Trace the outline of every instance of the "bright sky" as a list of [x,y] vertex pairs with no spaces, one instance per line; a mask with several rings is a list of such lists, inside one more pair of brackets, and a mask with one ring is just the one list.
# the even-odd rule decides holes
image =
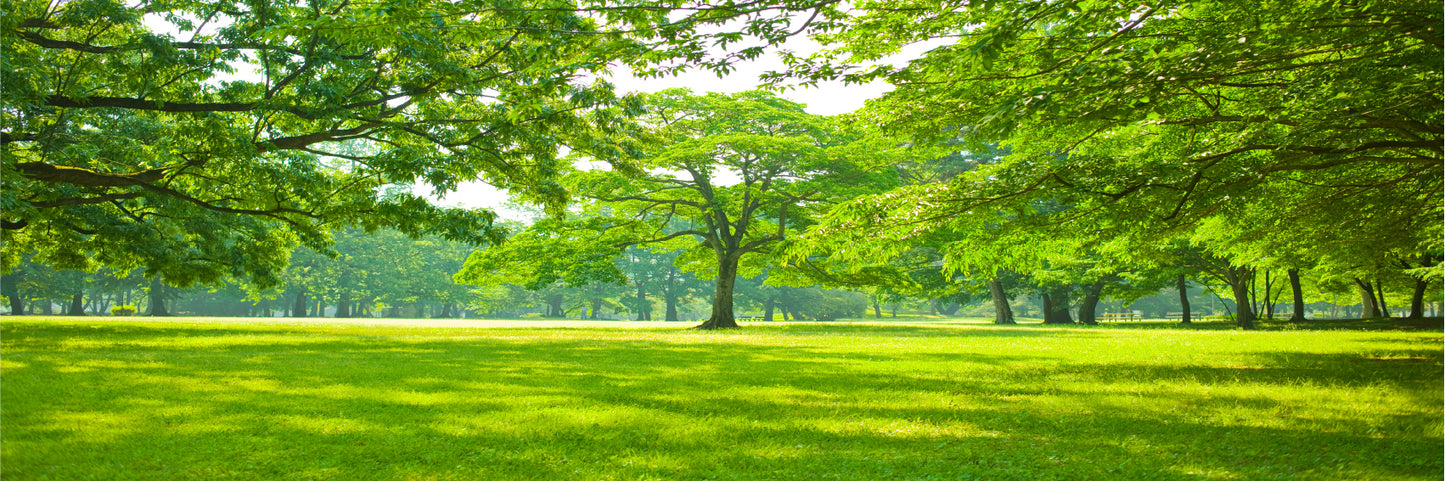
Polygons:
[[[619,91],[655,92],[670,88],[685,87],[697,93],[711,92],[732,93],[755,89],[760,75],[766,72],[783,68],[783,62],[774,56],[765,56],[757,60],[737,65],[735,70],[722,79],[710,71],[691,71],[675,77],[655,79],[641,79],[634,77],[624,69],[613,76],[612,81]],[[863,85],[845,85],[841,82],[820,83],[818,87],[793,89],[778,95],[806,105],[806,112],[818,115],[833,115],[851,112],[862,107],[866,100],[876,98],[891,90],[892,86],[879,82]],[[468,182],[460,185],[458,190],[434,201],[442,205],[465,207],[483,207],[495,209],[504,218],[523,219],[529,216],[502,206],[507,199],[506,194],[487,184],[480,182]],[[794,39],[785,46],[802,54],[817,51],[820,47],[809,39]],[[900,56],[898,64],[920,54],[927,46],[919,46]],[[430,188],[419,184],[413,192],[430,197]]]

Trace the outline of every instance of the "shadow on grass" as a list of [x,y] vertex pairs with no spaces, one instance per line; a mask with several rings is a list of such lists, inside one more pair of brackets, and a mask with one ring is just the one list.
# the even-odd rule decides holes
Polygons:
[[[1323,479],[1439,476],[1441,438],[1424,427],[1440,425],[1439,351],[1405,346],[1381,360],[1364,354],[1266,353],[1250,366],[1227,367],[1074,361],[1032,355],[971,352],[952,354],[906,349],[889,352],[867,343],[841,349],[816,336],[871,336],[908,345],[973,335],[982,344],[1003,337],[1073,336],[1076,332],[1045,329],[946,329],[899,326],[797,325],[765,330],[798,344],[691,343],[703,334],[684,332],[663,340],[512,338],[527,329],[488,329],[485,336],[451,339],[368,336],[301,328],[209,329],[30,324],[5,326],[6,365],[4,395],[6,479],[75,478],[98,474],[109,479],[237,478],[362,479],[635,479],[712,478],[733,479],[1189,479],[1293,477]],[[1354,388],[1389,389],[1402,406],[1375,419],[1324,418],[1330,414],[1270,393],[1304,384],[1332,388],[1304,390],[1313,396]],[[862,361],[873,354],[890,361]]]
[[[1277,320],[1261,319],[1256,322],[1256,330],[1263,331],[1326,330],[1371,331],[1445,331],[1445,320],[1439,317],[1416,319],[1396,318],[1350,319],[1331,319],[1309,320],[1302,322],[1290,322],[1282,318]],[[1188,324],[1182,324],[1178,321],[1146,320],[1144,321],[1102,322],[1096,326],[1063,325],[1065,326],[1128,330],[1133,329],[1229,330],[1235,330],[1239,327],[1232,321],[1195,321]]]

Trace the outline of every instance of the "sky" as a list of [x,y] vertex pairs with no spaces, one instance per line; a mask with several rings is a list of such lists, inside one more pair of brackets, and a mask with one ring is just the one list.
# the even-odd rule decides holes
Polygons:
[[[765,55],[757,59],[736,65],[736,69],[722,79],[710,71],[690,71],[674,77],[647,79],[633,77],[624,67],[613,73],[611,80],[619,92],[655,92],[670,88],[685,87],[696,93],[732,93],[755,89],[759,82],[758,77],[765,72],[784,69],[782,61],[775,56]],[[863,107],[866,100],[880,97],[893,87],[880,81],[864,85],[846,85],[841,82],[820,82],[817,87],[801,88],[780,92],[779,96],[804,104],[807,112],[817,115],[834,115],[851,112]],[[483,182],[464,182],[457,190],[440,198],[432,197],[430,186],[417,185],[413,191],[418,195],[426,196],[439,205],[472,208],[482,207],[497,210],[502,217],[519,220],[529,218],[529,214],[510,209],[503,205],[507,198],[505,193]],[[809,39],[794,39],[784,46],[800,54],[816,52],[820,47]],[[897,57],[894,63],[900,63],[920,54],[923,45]]]

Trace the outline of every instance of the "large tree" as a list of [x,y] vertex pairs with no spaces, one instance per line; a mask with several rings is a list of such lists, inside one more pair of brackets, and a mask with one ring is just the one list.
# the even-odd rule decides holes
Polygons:
[[[325,251],[330,228],[391,226],[413,236],[429,233],[480,244],[504,237],[490,211],[437,208],[408,190],[385,187],[422,182],[441,194],[477,178],[556,208],[565,199],[555,175],[566,166],[558,152],[568,151],[607,161],[623,158],[631,131],[626,118],[636,104],[615,94],[602,75],[618,63],[655,76],[694,64],[723,70],[734,60],[762,54],[758,47],[708,59],[698,28],[740,16],[805,10],[808,3],[719,4],[683,9],[676,3],[547,2],[525,6],[496,0],[347,2],[338,0],[131,2],[6,0],[0,10],[0,84],[4,84],[0,207],[8,267],[24,253],[39,251],[41,260],[61,267],[138,266],[179,285],[243,273],[269,283],[297,240]],[[771,42],[797,30],[784,23],[761,22],[751,31]]]
[[[949,258],[980,261],[978,252],[991,252],[1004,261],[1040,247],[1023,239],[1079,237],[1084,245],[1145,245],[1166,240],[1205,221],[1280,235],[1311,235],[1326,224],[1348,243],[1386,250],[1438,251],[1442,212],[1441,10],[1431,2],[1286,2],[1168,1],[1143,4],[1083,1],[972,2],[955,5],[907,1],[859,4],[854,16],[816,24],[819,39],[833,47],[809,59],[796,59],[791,76],[804,79],[888,80],[898,88],[867,108],[870,116],[928,142],[964,141],[973,150],[995,141],[1010,149],[1007,156],[952,183],[914,187],[861,201],[838,219],[834,232],[858,232],[861,239],[893,243],[924,230],[990,241],[997,248],[981,250],[977,242],[957,242]],[[895,52],[905,44],[950,39],[911,63],[865,67],[855,63]],[[1402,229],[1432,235],[1422,248],[1419,235],[1395,235]],[[1237,258],[1229,272],[1249,266]]]
[[[618,250],[628,246],[674,246],[678,239],[693,239],[695,243],[678,261],[701,276],[714,278],[712,314],[700,327],[706,329],[737,327],[733,309],[734,284],[742,266],[759,273],[768,256],[791,234],[803,229],[822,206],[868,192],[878,192],[892,185],[894,176],[875,167],[903,157],[901,145],[849,128],[839,120],[807,114],[802,105],[761,92],[697,95],[678,89],[650,95],[646,120],[654,129],[656,143],[642,154],[640,173],[605,169],[577,170],[563,180],[576,196],[584,200],[580,217],[570,229],[596,231],[592,245],[608,245]],[[481,252],[473,257],[481,261],[492,256]]]

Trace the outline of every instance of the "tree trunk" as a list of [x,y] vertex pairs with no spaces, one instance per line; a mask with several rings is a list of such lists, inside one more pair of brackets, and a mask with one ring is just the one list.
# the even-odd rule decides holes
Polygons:
[[707,330],[729,328],[738,328],[733,310],[733,296],[738,264],[737,256],[720,255],[718,273],[716,281],[711,318],[695,328]]
[[1354,280],[1360,288],[1361,304],[1361,309],[1360,318],[1376,318],[1381,316],[1375,300],[1374,287],[1367,281],[1356,278]]
[[14,276],[5,276],[0,279],[0,290],[7,299],[9,303],[11,315],[25,315],[25,304],[24,299],[20,296],[17,285],[19,275]]
[[1305,322],[1304,313],[1306,308],[1305,306],[1300,279],[1300,273],[1299,269],[1290,269],[1288,272],[1292,291],[1293,299],[1292,314],[1289,320],[1291,322]]
[[1424,316],[1424,298],[1428,289],[1429,281],[1422,279],[1417,279],[1415,288],[1412,294],[1411,307],[1410,313],[1408,318],[1413,319],[1422,319]]
[[875,315],[875,318],[880,319],[882,318],[881,309],[878,298],[877,294],[871,294],[870,298]]
[[636,299],[637,321],[645,321],[650,320],[650,303],[648,302],[644,288],[644,284],[641,282],[635,282],[635,286],[637,287]]
[[351,317],[351,300],[349,291],[343,290],[339,295],[336,314],[335,312],[335,317],[340,318],[346,318]]
[[1269,270],[1266,270],[1264,274],[1265,284],[1265,299],[1264,304],[1265,318],[1273,321],[1274,317],[1274,300],[1271,294],[1272,292],[1272,281]]
[[165,286],[159,274],[151,279],[150,289],[148,294],[149,300],[149,316],[170,316],[165,304]]
[[603,299],[594,297],[590,301],[590,313],[589,318],[594,320],[599,319],[599,313],[602,303]]
[[1049,293],[1045,292],[1040,295],[1042,307],[1043,319],[1044,324],[1052,324],[1053,301]]
[[1247,267],[1231,265],[1224,268],[1225,280],[1229,283],[1236,302],[1236,325],[1243,329],[1253,329],[1255,325],[1255,314],[1251,304],[1251,294],[1250,283],[1254,276],[1254,269]]
[[41,301],[41,315],[53,315],[53,299],[46,298]]
[[84,304],[83,293],[77,291],[74,295],[67,314],[71,316],[80,316],[84,315]]
[[563,298],[562,294],[554,294],[546,296],[545,300],[547,303],[547,312],[546,317],[564,317],[565,315],[562,308]]
[[1378,298],[1378,304],[1381,317],[1386,318],[1390,318],[1391,314],[1386,303],[1386,300],[1383,283],[1377,279],[1375,286],[1375,292]]
[[1061,291],[1054,291],[1041,294],[1043,307],[1044,324],[1072,324],[1073,320],[1068,311],[1068,294]]
[[306,295],[306,291],[304,288],[300,288],[297,293],[294,303],[291,310],[291,315],[294,317],[306,317],[307,315],[308,301]]
[[769,296],[764,302],[764,311],[763,322],[772,322],[773,320],[775,306],[776,302],[774,296]]
[[[1005,325],[1009,325],[1016,324],[1008,298],[1001,283],[996,279],[989,280],[989,288],[995,312],[995,317],[994,324]],[[896,305],[895,305],[894,317],[896,318]]]
[[1101,296],[1102,290],[1105,286],[1106,282],[1103,280],[1097,280],[1089,289],[1085,298],[1080,305],[1078,312],[1078,321],[1083,324],[1088,325],[1097,325],[1096,314],[1098,302]]
[[1181,324],[1189,324],[1192,322],[1191,317],[1191,311],[1188,297],[1187,282],[1186,275],[1181,273],[1176,277],[1176,286],[1181,306]]

